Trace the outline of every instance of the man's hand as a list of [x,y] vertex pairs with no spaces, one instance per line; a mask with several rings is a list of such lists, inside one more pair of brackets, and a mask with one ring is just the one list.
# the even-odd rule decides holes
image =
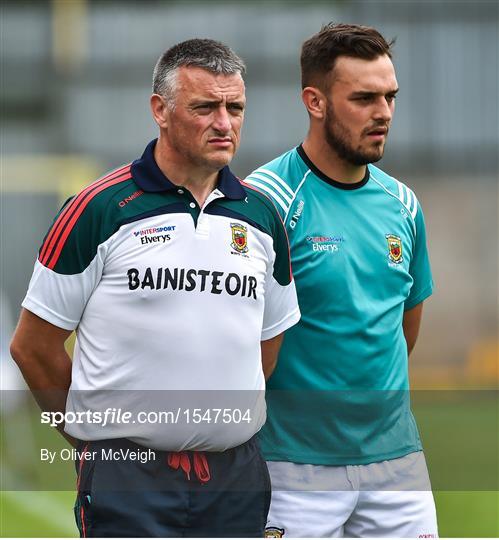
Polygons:
[[422,315],[423,303],[423,302],[410,309],[404,312],[403,321],[403,330],[405,338],[407,343],[408,355],[411,353],[415,345],[418,335],[420,327]]
[[[44,320],[27,310],[23,309],[18,325],[13,337],[10,348],[11,355],[19,367],[25,380],[42,410],[53,412],[65,412],[67,396],[71,381],[71,361],[63,345],[72,332],[55,326]],[[63,431],[64,425],[60,425],[59,432],[75,447],[77,442]]]
[[282,343],[284,333],[282,333],[277,336],[268,340],[261,342],[262,364],[265,380],[268,380],[275,368],[277,361],[278,354]]

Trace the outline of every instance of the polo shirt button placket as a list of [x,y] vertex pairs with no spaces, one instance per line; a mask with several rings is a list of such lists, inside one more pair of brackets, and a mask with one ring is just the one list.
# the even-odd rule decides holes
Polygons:
[[198,217],[196,229],[196,235],[207,238],[209,237],[210,228],[209,221],[209,216],[203,212],[207,205],[208,204],[204,203],[206,204],[200,209],[200,213]]
[[223,193],[219,190],[215,189],[208,197],[200,211],[198,218],[196,229],[196,235],[208,238],[210,230],[209,215],[205,214],[204,210],[212,201],[223,197]]
[[196,234],[199,236],[208,237],[209,235],[209,225],[208,218],[205,214],[201,213],[198,219],[196,230]]

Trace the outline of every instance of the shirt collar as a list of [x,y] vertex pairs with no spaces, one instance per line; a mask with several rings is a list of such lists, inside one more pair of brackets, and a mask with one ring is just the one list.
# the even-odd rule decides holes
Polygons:
[[[132,163],[131,168],[133,179],[138,186],[145,192],[159,192],[172,190],[179,187],[175,184],[164,175],[157,164],[154,158],[154,149],[158,139],[155,139],[148,144],[141,157]],[[219,172],[217,183],[217,188],[222,192],[224,196],[230,199],[243,199],[246,195],[245,191],[237,177],[231,172],[228,166],[224,166]]]
[[363,179],[357,182],[351,183],[346,183],[337,181],[329,177],[316,167],[314,163],[310,159],[303,148],[301,143],[297,148],[297,152],[302,159],[315,175],[316,176],[329,184],[337,188],[344,190],[354,190],[358,189],[362,187],[369,181],[370,175],[369,167],[366,165],[366,171]]

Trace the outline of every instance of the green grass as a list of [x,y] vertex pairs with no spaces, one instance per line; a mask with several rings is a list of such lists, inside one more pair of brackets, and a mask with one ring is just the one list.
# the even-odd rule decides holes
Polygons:
[[425,452],[435,497],[440,535],[444,537],[499,537],[499,392],[468,391],[422,391],[413,393],[413,408],[418,424]]
[[434,492],[440,536],[445,537],[490,537],[494,538],[499,536],[499,492],[480,491],[470,492],[438,492]]
[[75,537],[79,536],[73,517],[73,507],[75,496],[74,492],[40,492],[13,491],[8,492],[0,492],[0,537]]
[[[72,510],[74,499],[74,492],[19,492],[12,498],[12,492],[0,493],[0,537],[78,537],[77,528],[73,523]],[[435,492],[440,536],[445,537],[499,537],[499,492]]]
[[[420,428],[435,495],[440,535],[444,537],[499,537],[499,475],[498,471],[499,451],[498,393],[488,392],[433,392],[416,392],[413,397],[414,410]],[[20,491],[7,491],[0,493],[0,537],[76,537],[77,533],[72,510],[75,495],[73,491],[53,491],[51,486],[60,485],[61,489],[70,490],[74,484],[74,470],[69,462],[57,469],[52,469],[54,478],[47,484],[47,469],[30,462],[23,461],[21,440],[14,430],[16,443],[10,443],[9,430],[2,421],[3,445],[2,467],[11,472],[11,480],[6,482],[4,473],[3,489],[12,489],[12,475],[18,482]],[[39,416],[36,412],[31,423],[33,429],[36,449],[43,445],[55,449],[62,441],[56,433],[39,424]],[[33,460],[37,450],[30,453],[25,452],[24,459]],[[28,491],[38,484],[49,491]],[[25,417],[13,419],[17,422],[28,422]]]
[[413,409],[422,439],[433,488],[437,491],[499,491],[499,393],[486,391],[469,391],[422,391],[414,392],[412,397]]

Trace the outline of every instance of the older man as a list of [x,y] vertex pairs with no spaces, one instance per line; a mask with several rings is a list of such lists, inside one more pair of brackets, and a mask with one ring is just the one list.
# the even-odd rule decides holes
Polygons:
[[[244,64],[227,46],[213,40],[194,39],[175,45],[161,56],[154,70],[151,112],[159,128],[159,138],[148,145],[142,157],[100,178],[66,203],[43,241],[11,348],[14,357],[45,412],[66,411],[66,434],[77,440],[78,497],[75,510],[81,536],[262,536],[270,497],[268,473],[254,438],[265,420],[264,373],[272,369],[283,331],[298,321],[299,315],[290,269],[286,234],[275,208],[266,197],[242,184],[227,167],[238,147],[245,109]],[[64,342],[76,328],[77,340],[73,365],[64,349]],[[67,412],[93,412],[93,421],[69,424]]]

